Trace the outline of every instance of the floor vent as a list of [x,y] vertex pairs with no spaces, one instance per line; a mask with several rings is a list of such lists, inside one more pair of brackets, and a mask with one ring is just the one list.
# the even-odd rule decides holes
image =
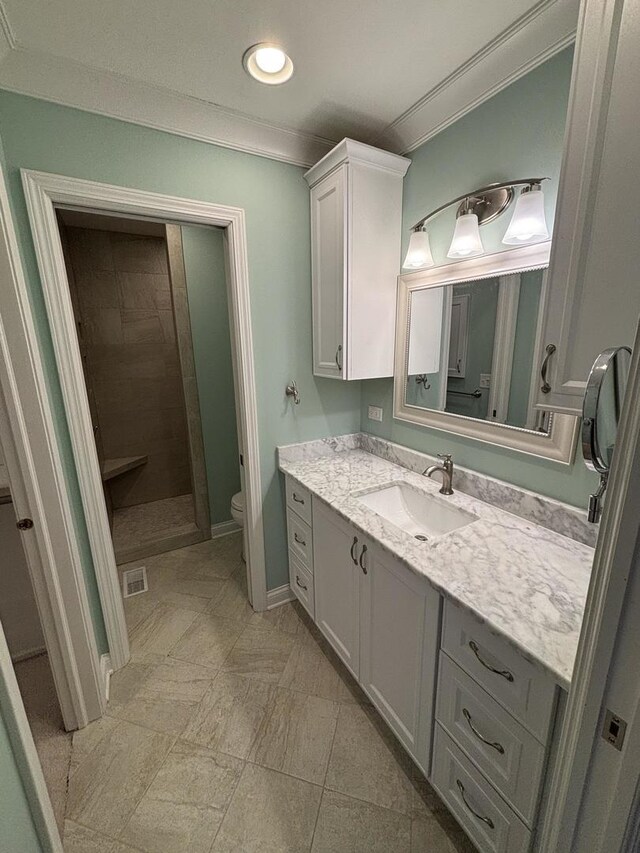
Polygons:
[[148,591],[148,585],[146,567],[142,567],[124,571],[122,580],[123,586],[123,598],[128,598],[141,593]]

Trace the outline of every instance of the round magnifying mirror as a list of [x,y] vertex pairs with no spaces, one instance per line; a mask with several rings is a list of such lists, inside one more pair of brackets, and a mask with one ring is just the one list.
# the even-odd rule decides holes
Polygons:
[[589,506],[589,521],[599,521],[601,499],[604,492],[615,446],[617,432],[628,379],[631,357],[631,350],[625,346],[604,350],[596,359],[589,375],[583,403],[582,445],[584,459],[587,466],[601,475],[600,489],[591,498]]

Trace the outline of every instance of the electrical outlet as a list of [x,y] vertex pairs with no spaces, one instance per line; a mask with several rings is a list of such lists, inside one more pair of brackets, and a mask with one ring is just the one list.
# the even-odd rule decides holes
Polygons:
[[481,372],[479,384],[480,388],[489,388],[491,383],[491,374],[482,374]]
[[382,407],[376,406],[368,406],[368,419],[375,421],[382,422],[383,418],[383,411]]

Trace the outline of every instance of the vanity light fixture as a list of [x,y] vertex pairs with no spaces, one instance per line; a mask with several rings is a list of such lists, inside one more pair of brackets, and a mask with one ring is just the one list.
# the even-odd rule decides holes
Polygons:
[[279,45],[268,43],[258,43],[247,49],[243,56],[243,65],[248,74],[260,82],[270,85],[277,85],[287,82],[293,74],[294,68],[292,60]]
[[478,227],[494,220],[506,210],[515,196],[515,187],[522,187],[510,224],[502,242],[511,245],[525,245],[541,242],[550,238],[544,215],[544,200],[541,184],[548,177],[519,179],[487,185],[443,204],[421,219],[413,226],[408,249],[403,265],[403,269],[422,269],[435,266],[425,225],[432,219],[451,206],[458,205],[455,229],[447,257],[457,259],[475,257],[485,253]]

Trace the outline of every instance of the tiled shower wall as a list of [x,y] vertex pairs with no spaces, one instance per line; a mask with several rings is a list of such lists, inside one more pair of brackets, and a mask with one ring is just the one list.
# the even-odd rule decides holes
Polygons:
[[85,347],[88,373],[93,389],[104,458],[148,455],[147,464],[112,481],[110,489],[114,509],[189,493],[191,485],[186,417],[175,332],[166,246],[164,238],[72,227],[65,228]]

